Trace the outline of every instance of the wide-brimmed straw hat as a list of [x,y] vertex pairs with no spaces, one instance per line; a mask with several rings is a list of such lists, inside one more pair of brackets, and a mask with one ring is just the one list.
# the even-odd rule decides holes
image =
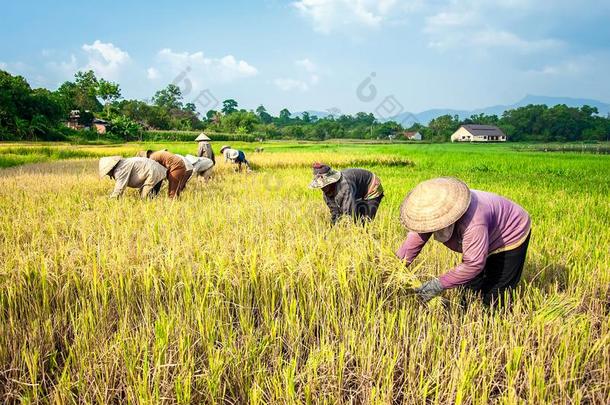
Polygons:
[[400,216],[402,224],[411,231],[422,233],[434,232],[452,225],[462,217],[469,207],[471,200],[471,192],[467,185],[459,179],[448,177],[442,177],[425,181],[417,185],[405,198],[400,208]]
[[196,141],[211,141],[211,137],[210,139],[206,134],[202,132],[195,140]]
[[112,156],[110,157],[104,157],[99,160],[99,177],[102,178],[107,175],[120,161],[123,158],[120,156]]
[[334,183],[338,182],[341,178],[341,172],[334,170],[329,166],[321,163],[314,163],[313,168],[313,173],[314,177],[312,181],[309,186],[309,188],[322,188]]
[[220,150],[221,155],[223,153],[225,149],[229,149],[231,147],[228,145],[223,145]]

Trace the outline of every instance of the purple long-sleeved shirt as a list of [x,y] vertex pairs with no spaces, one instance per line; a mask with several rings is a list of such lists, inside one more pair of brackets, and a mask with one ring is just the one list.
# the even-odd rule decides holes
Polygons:
[[[530,231],[530,217],[524,209],[515,203],[505,198],[495,194],[471,189],[472,196],[470,205],[465,214],[456,222],[452,236],[444,245],[456,252],[463,253],[462,263],[439,277],[440,282],[443,288],[450,288],[467,283],[479,274],[484,268],[487,257],[491,254],[516,248],[523,243]],[[411,263],[418,255],[432,234],[409,232],[408,236],[396,253],[399,258]]]

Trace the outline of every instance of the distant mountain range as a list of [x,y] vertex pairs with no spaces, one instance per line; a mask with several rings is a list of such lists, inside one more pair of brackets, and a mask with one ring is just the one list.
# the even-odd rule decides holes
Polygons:
[[[555,97],[531,95],[526,95],[522,100],[510,105],[498,105],[472,110],[438,109],[432,109],[414,114],[406,112],[388,118],[380,121],[394,121],[402,123],[403,126],[409,126],[416,122],[426,125],[433,119],[446,114],[453,115],[457,115],[462,119],[468,118],[473,115],[479,114],[496,115],[500,116],[504,111],[521,107],[533,104],[545,104],[550,107],[560,104],[564,104],[570,107],[579,107],[586,105],[597,108],[600,115],[607,116],[610,112],[610,104],[591,99],[572,98],[564,97]],[[332,114],[328,111],[306,111],[312,116],[323,118]],[[303,112],[292,114],[293,117],[302,116]]]

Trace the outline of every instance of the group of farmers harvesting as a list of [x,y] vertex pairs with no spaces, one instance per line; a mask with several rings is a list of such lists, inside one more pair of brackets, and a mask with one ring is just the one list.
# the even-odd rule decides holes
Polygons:
[[[195,175],[209,179],[216,162],[215,156],[208,136],[202,133],[195,139],[199,144],[197,156],[189,155],[184,156],[172,153],[167,150],[155,151],[149,150],[137,152],[136,157],[126,158],[115,156],[101,158],[99,162],[99,173],[100,177],[108,176],[117,182],[110,198],[119,198],[127,187],[140,189],[141,198],[154,198],[159,193],[163,180],[168,179],[168,197],[173,198],[178,197],[184,189],[190,178]],[[233,149],[226,144],[220,150],[226,161],[234,163],[240,172],[243,164],[248,171],[252,170],[243,151]]]
[[[486,305],[503,304],[506,292],[514,288],[520,280],[529,243],[531,222],[528,213],[516,203],[496,194],[471,189],[459,179],[448,177],[425,180],[408,193],[400,208],[400,221],[410,232],[395,254],[408,265],[414,261],[431,237],[453,251],[462,253],[462,262],[442,275],[426,282],[413,290],[423,302],[427,302],[447,289],[462,287],[480,296]],[[208,137],[202,134],[196,139],[199,143],[198,156],[181,156],[165,151],[142,151],[134,158],[109,157],[100,159],[100,177],[108,175],[117,181],[112,197],[119,197],[126,186],[139,188],[142,197],[155,196],[159,191],[163,179],[167,178],[170,198],[177,197],[190,177],[195,174],[208,177],[215,163],[215,158]],[[341,217],[352,217],[357,223],[374,220],[385,194],[380,179],[372,172],[362,169],[347,169],[338,171],[323,163],[314,163],[311,188],[322,190],[324,200],[330,211],[332,224],[336,223]],[[239,171],[243,164],[250,171],[244,152],[223,145],[221,152],[227,161],[234,163]]]

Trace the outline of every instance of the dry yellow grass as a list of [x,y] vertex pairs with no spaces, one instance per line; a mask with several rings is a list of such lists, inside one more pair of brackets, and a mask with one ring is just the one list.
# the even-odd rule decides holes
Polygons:
[[[140,201],[134,190],[118,201],[107,199],[114,183],[96,178],[96,160],[36,164],[0,171],[0,398],[7,402],[292,403],[607,403],[610,395],[609,242],[607,158],[557,156],[541,161],[539,155],[509,152],[486,157],[470,150],[413,150],[355,148],[338,151],[286,151],[248,155],[258,168],[253,174],[236,174],[223,164],[211,183],[191,182],[181,200],[171,201],[164,194],[155,201]],[[399,201],[417,181],[441,174],[458,175],[475,187],[500,192],[526,206],[534,220],[533,240],[517,301],[510,311],[490,312],[474,301],[465,312],[458,307],[458,292],[446,294],[450,306],[421,307],[404,289],[445,270],[460,257],[431,242],[416,265],[406,270],[392,254],[406,233],[396,220]],[[376,221],[364,228],[346,222],[331,229],[320,193],[306,189],[311,172],[304,167],[314,160],[327,160],[340,166],[355,163],[370,166],[382,179],[387,195]]]

